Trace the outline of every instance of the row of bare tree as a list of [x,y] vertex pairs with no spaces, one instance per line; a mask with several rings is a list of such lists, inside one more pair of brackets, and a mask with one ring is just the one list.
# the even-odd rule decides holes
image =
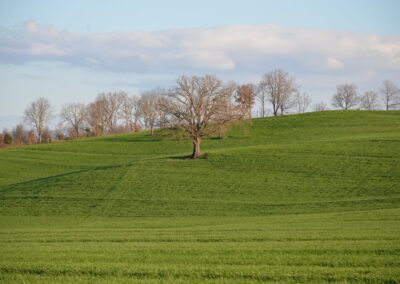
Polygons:
[[379,89],[378,92],[374,91],[368,91],[361,95],[357,94],[357,86],[353,84],[344,84],[338,85],[335,93],[332,98],[332,106],[347,110],[358,106],[359,108],[369,110],[375,110],[380,108],[382,102],[385,110],[393,110],[400,109],[400,91],[398,87],[391,81],[385,80],[382,85]]
[[[201,156],[200,144],[203,137],[212,134],[221,135],[223,129],[232,122],[251,118],[254,105],[257,100],[260,107],[260,116],[265,117],[267,113],[267,106],[271,107],[273,116],[281,115],[294,111],[301,113],[305,112],[311,104],[311,98],[305,93],[300,93],[294,77],[280,68],[264,75],[257,85],[249,84],[239,85],[232,82],[224,83],[216,77],[208,75],[202,77],[192,76],[182,76],[177,80],[175,85],[167,89],[156,88],[146,92],[139,96],[130,96],[124,92],[100,93],[93,102],[88,104],[78,103],[70,103],[63,105],[60,114],[61,121],[55,132],[58,139],[71,138],[82,136],[95,136],[109,133],[138,131],[143,128],[149,129],[152,136],[154,128],[177,127],[184,130],[192,139],[193,145],[192,158]],[[46,98],[41,98],[29,104],[24,113],[25,121],[31,125],[37,134],[37,143],[48,142],[51,137],[47,126],[52,115],[53,109]],[[378,92],[366,92],[363,96],[358,96],[356,86],[352,84],[337,85],[337,91],[332,100],[333,106],[347,110],[359,104],[362,109],[376,109],[378,105]],[[379,91],[387,110],[394,109],[400,106],[399,90],[391,81],[385,81]],[[35,133],[24,130],[20,124],[13,132],[14,141],[27,144],[32,143]],[[321,111],[326,110],[326,105],[322,103],[314,104],[314,111]]]

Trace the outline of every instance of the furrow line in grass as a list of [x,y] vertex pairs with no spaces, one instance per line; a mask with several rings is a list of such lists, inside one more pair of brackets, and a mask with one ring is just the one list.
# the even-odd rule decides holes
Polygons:
[[[323,243],[334,242],[334,243],[341,242],[345,243],[352,242],[358,244],[361,242],[369,243],[370,242],[398,242],[400,239],[399,237],[387,237],[377,236],[376,238],[364,237],[366,238],[358,237],[344,237],[340,238],[336,237],[325,237],[321,238],[313,237],[296,237],[290,238],[281,236],[277,237],[271,237],[255,238],[253,237],[237,239],[222,236],[221,238],[213,238],[215,239],[205,238],[188,239],[180,238],[176,239],[170,238],[159,238],[155,237],[151,238],[116,239],[97,239],[93,237],[82,239],[57,239],[53,240],[49,239],[42,239],[36,240],[32,239],[26,240],[21,240],[15,239],[11,240],[0,240],[0,243],[38,243],[42,244],[51,243],[73,243],[77,244],[82,243],[90,243],[94,244],[99,243],[124,243],[128,244],[143,243],[150,243],[154,244],[163,243],[177,243],[194,244],[199,243],[210,244],[214,243],[218,244],[220,243],[229,244],[244,243],[249,245],[254,244],[271,242],[278,243],[284,243],[291,242],[292,244],[299,243],[312,243],[319,242]],[[391,248],[387,250],[393,250],[396,252],[390,254],[400,254],[400,248]],[[365,252],[374,252],[374,249],[366,249]],[[297,250],[293,249],[289,251],[295,252]],[[381,250],[380,252],[375,254],[383,254]],[[359,250],[355,248],[352,252]]]
[[264,267],[264,272],[258,271],[249,272],[237,270],[231,270],[242,266],[230,266],[228,270],[224,270],[213,267],[200,269],[196,266],[183,269],[172,268],[168,269],[162,269],[155,267],[133,270],[128,269],[124,270],[109,269],[108,271],[104,269],[91,267],[86,269],[41,267],[0,267],[0,274],[16,274],[29,275],[52,276],[91,276],[104,278],[105,277],[127,277],[133,279],[152,279],[160,281],[169,279],[198,280],[220,280],[253,281],[261,282],[270,281],[290,281],[300,283],[306,283],[312,281],[321,281],[370,282],[379,282],[384,279],[388,283],[397,283],[397,277],[400,275],[398,270],[392,271],[391,275],[386,275],[382,280],[382,275],[371,275],[371,271],[382,272],[387,271],[393,268],[378,268],[364,267],[357,269],[351,268],[351,270],[344,268],[317,266],[306,267],[302,266],[277,265],[275,266],[252,266],[255,268],[260,267]]

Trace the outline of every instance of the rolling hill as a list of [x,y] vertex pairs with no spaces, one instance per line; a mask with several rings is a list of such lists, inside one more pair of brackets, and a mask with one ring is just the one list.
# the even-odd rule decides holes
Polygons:
[[8,283],[78,282],[203,283],[283,282],[304,283],[339,282],[400,283],[400,112],[331,111],[253,120],[247,127],[236,126],[224,139],[205,139],[201,147],[208,154],[206,159],[188,160],[181,158],[191,152],[190,140],[168,135],[168,130],[161,130],[154,137],[145,132],[110,136],[0,150],[0,281]]

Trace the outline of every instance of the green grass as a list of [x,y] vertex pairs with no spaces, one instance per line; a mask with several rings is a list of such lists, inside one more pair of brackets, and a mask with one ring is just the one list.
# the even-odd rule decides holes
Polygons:
[[0,149],[0,282],[11,283],[86,283],[90,282],[187,283],[205,282],[214,283],[272,282],[311,283],[331,282],[342,283],[400,283],[400,112],[334,111],[255,120],[246,130],[236,127],[223,139],[208,139],[203,142],[203,151],[207,152],[207,159],[187,160],[180,158],[191,153],[190,140],[169,137],[165,130],[153,138],[147,133],[128,134],[17,148]]

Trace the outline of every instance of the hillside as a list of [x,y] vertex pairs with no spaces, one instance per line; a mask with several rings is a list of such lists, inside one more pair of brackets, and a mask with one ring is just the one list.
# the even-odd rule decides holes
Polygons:
[[105,283],[126,281],[155,282],[274,282],[400,282],[400,112],[331,111],[253,120],[251,127],[237,127],[229,132],[226,139],[206,139],[202,146],[208,159],[188,160],[180,158],[192,152],[190,140],[171,137],[163,130],[153,137],[146,132],[102,137],[50,144],[0,150],[0,280],[7,282],[85,282],[94,280]]

